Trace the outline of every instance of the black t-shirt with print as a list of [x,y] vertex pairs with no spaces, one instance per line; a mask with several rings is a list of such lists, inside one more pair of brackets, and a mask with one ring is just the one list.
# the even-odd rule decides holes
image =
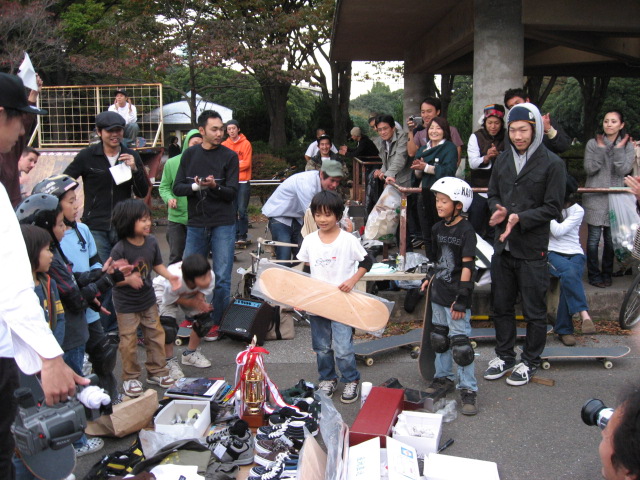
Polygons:
[[435,272],[431,289],[431,301],[444,306],[450,306],[455,300],[458,293],[460,278],[462,270],[462,258],[467,257],[475,258],[476,238],[475,232],[469,221],[463,219],[454,225],[448,226],[441,220],[432,227],[432,241],[437,250]]

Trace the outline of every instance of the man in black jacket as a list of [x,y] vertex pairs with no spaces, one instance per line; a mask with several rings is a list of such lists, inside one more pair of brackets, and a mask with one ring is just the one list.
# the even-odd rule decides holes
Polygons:
[[341,146],[339,150],[339,153],[350,158],[359,157],[363,157],[378,156],[378,149],[372,140],[366,135],[362,133],[360,127],[353,127],[350,132],[350,135],[353,141],[356,142],[356,146],[352,148],[345,145]]
[[208,109],[198,117],[198,127],[203,139],[202,144],[193,146],[184,151],[176,175],[173,187],[174,195],[188,197],[188,217],[186,243],[183,258],[198,253],[206,257],[212,253],[215,282],[213,301],[213,317],[214,327],[204,338],[209,341],[217,340],[217,329],[231,296],[231,280],[234,254],[236,211],[234,204],[238,189],[239,179],[239,159],[235,152],[221,144],[224,132],[224,124],[219,113]]
[[[545,298],[549,283],[547,252],[551,220],[558,217],[561,210],[565,186],[565,166],[561,159],[542,145],[543,121],[538,109],[533,104],[525,103],[512,108],[507,117],[509,140],[504,151],[495,162],[489,185],[488,200],[492,215],[489,223],[497,229],[491,266],[493,315],[496,332],[496,358],[489,362],[484,378],[491,380],[499,378],[513,370],[507,380],[508,384],[517,386],[526,384],[535,373],[540,363],[540,356],[546,344],[546,303]],[[520,363],[516,364],[515,342],[516,338],[515,302],[519,292],[522,299],[522,309],[527,325],[527,332]]]

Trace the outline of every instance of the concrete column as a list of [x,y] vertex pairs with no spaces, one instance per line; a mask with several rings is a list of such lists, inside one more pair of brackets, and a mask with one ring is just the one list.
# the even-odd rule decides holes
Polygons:
[[420,112],[420,103],[424,98],[433,94],[432,88],[433,82],[433,74],[404,73],[404,80],[403,119],[394,119],[406,128],[406,120],[409,115],[419,116]]
[[481,114],[485,105],[493,103],[503,103],[504,93],[508,88],[521,88],[523,84],[524,44],[524,30],[522,22],[522,6],[520,0],[474,0],[474,44],[473,99],[473,130],[477,129],[477,121]]

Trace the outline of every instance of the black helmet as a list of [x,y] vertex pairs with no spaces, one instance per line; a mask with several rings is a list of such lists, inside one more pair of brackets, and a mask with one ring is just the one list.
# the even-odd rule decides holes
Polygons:
[[36,225],[45,229],[51,231],[55,223],[59,203],[58,198],[52,195],[44,194],[34,194],[21,202],[16,209],[16,214],[20,223]]
[[49,194],[61,199],[65,193],[78,187],[79,183],[73,178],[68,175],[62,174],[60,175],[52,176],[45,179],[36,184],[32,191],[32,195],[39,194]]

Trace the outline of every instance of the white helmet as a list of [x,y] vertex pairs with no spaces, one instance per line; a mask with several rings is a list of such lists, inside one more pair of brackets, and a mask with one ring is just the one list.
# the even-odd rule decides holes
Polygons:
[[473,200],[473,191],[467,182],[456,177],[443,177],[435,182],[430,189],[434,194],[437,192],[448,196],[453,202],[457,201],[462,203],[462,212],[467,212]]

